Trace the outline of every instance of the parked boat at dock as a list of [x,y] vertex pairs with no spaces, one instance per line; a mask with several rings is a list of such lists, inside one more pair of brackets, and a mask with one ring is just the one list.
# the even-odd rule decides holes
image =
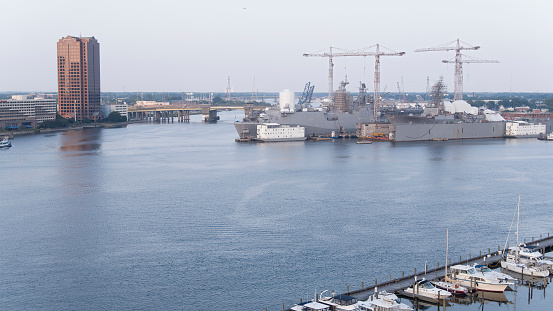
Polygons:
[[459,282],[455,282],[448,278],[446,279],[441,280],[443,281],[432,281],[431,283],[437,288],[448,291],[449,292],[456,295],[465,295],[469,293],[469,289],[465,287],[460,285]]
[[538,138],[540,140],[542,140],[553,141],[553,132],[549,132],[551,133],[539,135]]
[[455,281],[459,281],[459,284],[463,286],[469,287],[469,289],[474,289],[482,291],[503,292],[508,286],[513,284],[512,282],[508,282],[503,280],[498,280],[494,277],[486,274],[478,273],[474,267],[466,265],[455,265],[450,268],[451,270],[451,279]]
[[395,294],[389,293],[379,293],[381,294],[371,296],[367,301],[362,301],[357,303],[358,309],[360,311],[394,311],[413,310],[412,308],[405,304],[398,302],[398,298]]
[[490,277],[494,277],[498,280],[503,280],[508,282],[512,282],[516,280],[516,279],[509,275],[501,272],[491,270],[488,266],[484,265],[474,265],[474,267],[478,273],[482,273],[489,276]]
[[425,279],[417,281],[412,285],[405,289],[404,289],[402,294],[409,296],[413,295],[418,298],[424,299],[425,298],[429,298],[433,300],[439,300],[444,299],[453,295],[448,291],[437,288],[429,281]]
[[[536,260],[532,260],[532,256],[530,256],[530,252],[524,252],[519,243],[519,231],[520,209],[520,195],[519,198],[516,213],[517,217],[516,236],[516,246],[511,248],[505,253],[503,258],[501,261],[501,267],[510,271],[524,275],[528,275],[534,277],[541,277],[543,278],[549,276],[549,271],[551,266],[544,263],[541,263]],[[524,260],[521,259],[521,254],[525,253]]]
[[[533,245],[527,246],[523,244],[519,246],[519,259],[522,263],[538,265],[547,267],[550,273],[553,268],[553,260],[547,259],[544,256],[537,248],[538,247]],[[515,248],[510,248],[513,249]]]
[[346,295],[335,295],[328,297],[324,297],[322,292],[319,301],[324,304],[331,306],[333,311],[358,311],[357,302],[358,304],[358,299],[354,297]]
[[306,303],[302,303],[298,304],[291,308],[291,310],[296,311],[332,311],[332,308],[328,305],[318,302],[304,302]]

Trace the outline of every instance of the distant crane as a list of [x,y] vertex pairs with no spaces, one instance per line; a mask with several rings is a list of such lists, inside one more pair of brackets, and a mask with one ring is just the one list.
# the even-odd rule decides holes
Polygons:
[[[470,57],[470,59],[466,60],[462,60],[461,50],[476,50],[480,48],[480,46],[472,46],[458,39],[451,42],[434,47],[428,48],[424,48],[415,50],[415,52],[438,51],[446,51],[455,50],[456,52],[455,60],[443,60],[442,63],[455,63],[454,90],[455,88],[454,100],[463,100],[463,74],[462,63],[500,63],[496,60],[488,60],[478,59]],[[461,42],[466,45],[468,46],[462,46]],[[451,44],[455,44],[455,46],[451,46]],[[470,56],[465,55],[466,58]]]
[[313,92],[315,86],[313,85],[312,87],[311,82],[309,82],[305,84],[304,91],[303,90],[302,96],[298,102],[298,105],[302,106],[303,105],[307,103],[311,103]]
[[[405,54],[405,52],[398,52],[385,48],[392,52],[380,52],[380,45],[376,44],[367,48],[336,53],[332,53],[332,47],[330,47],[329,53],[323,53],[303,54],[303,56],[308,57],[329,57],[329,100],[332,96],[333,88],[333,67],[334,65],[332,61],[333,57],[358,56],[375,56],[374,88],[374,116],[376,120],[378,118],[380,101],[380,56],[401,56]],[[366,50],[373,48],[376,47],[375,52]]]

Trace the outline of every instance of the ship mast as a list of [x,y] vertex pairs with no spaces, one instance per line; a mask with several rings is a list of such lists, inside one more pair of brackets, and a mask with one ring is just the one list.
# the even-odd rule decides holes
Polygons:
[[515,263],[518,263],[519,256],[518,251],[518,222],[520,219],[520,193],[518,196],[517,213],[517,244],[515,252]]

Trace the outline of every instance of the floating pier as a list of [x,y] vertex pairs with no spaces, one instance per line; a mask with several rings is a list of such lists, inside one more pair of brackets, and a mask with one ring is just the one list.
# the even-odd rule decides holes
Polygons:
[[[416,267],[413,274],[406,275],[403,272],[400,278],[393,279],[390,273],[388,280],[379,283],[377,279],[374,280],[374,285],[365,286],[365,282],[362,282],[360,289],[350,291],[347,285],[347,291],[343,295],[353,296],[359,300],[366,300],[377,291],[379,292],[383,291],[395,293],[413,284],[414,278],[432,280],[443,277],[445,266],[437,263],[436,268],[428,269],[427,265],[423,271],[417,273]],[[449,259],[448,266],[460,264],[468,265],[481,264],[487,265],[493,268],[497,267],[502,257],[502,252],[499,245],[497,251],[489,248],[487,253],[482,254],[481,250],[479,255],[474,257],[470,254],[464,259],[460,257],[459,261],[453,262]],[[548,233],[546,238],[541,236],[536,241],[533,236],[531,241],[524,240],[524,244],[538,246],[539,251],[543,253],[553,251],[553,237]],[[533,285],[537,285],[532,277],[525,276],[519,278]],[[286,311],[292,311],[290,308]],[[283,305],[283,310],[285,310]]]

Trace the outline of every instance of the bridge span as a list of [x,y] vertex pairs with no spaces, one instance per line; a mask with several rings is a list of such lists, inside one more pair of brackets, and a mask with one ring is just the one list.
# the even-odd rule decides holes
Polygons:
[[130,120],[147,120],[152,119],[161,122],[172,120],[176,117],[179,122],[186,122],[190,121],[190,115],[201,113],[203,122],[215,122],[219,119],[217,115],[217,110],[243,110],[246,116],[251,115],[256,110],[263,110],[267,107],[261,106],[248,105],[238,106],[223,106],[201,105],[167,105],[145,106],[136,106],[127,108]]

